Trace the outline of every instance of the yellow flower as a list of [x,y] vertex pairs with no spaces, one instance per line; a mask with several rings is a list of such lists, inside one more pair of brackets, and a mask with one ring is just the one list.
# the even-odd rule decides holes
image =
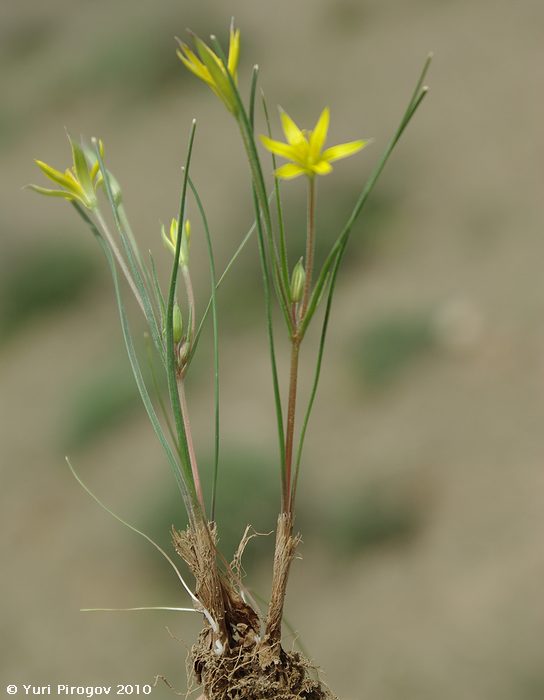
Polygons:
[[[183,230],[182,231],[182,237],[180,249],[179,265],[182,267],[187,267],[189,263],[189,255],[191,231],[190,221],[187,219]],[[176,218],[172,218],[168,236],[163,225],[161,228],[161,234],[164,244],[172,253],[175,256],[177,240],[178,222]]]
[[332,171],[331,162],[354,154],[366,146],[370,142],[366,140],[359,140],[334,146],[323,150],[327,136],[330,116],[327,106],[322,112],[313,130],[308,132],[300,129],[284,111],[280,113],[283,130],[288,143],[273,140],[263,135],[259,136],[263,144],[270,152],[292,161],[276,169],[275,173],[277,178],[291,179],[303,174],[311,178],[316,174],[325,175]]
[[[29,188],[41,194],[48,196],[62,197],[68,200],[78,202],[88,209],[93,210],[97,207],[96,188],[102,183],[102,176],[99,170],[99,164],[97,158],[91,167],[82,148],[69,138],[72,151],[73,165],[71,169],[66,169],[64,173],[39,160],[34,161],[46,176],[61,187],[61,189],[49,189],[36,185],[28,185]],[[100,140],[99,147],[102,156],[104,151],[102,142]]]
[[222,101],[231,113],[236,114],[238,109],[236,98],[228,74],[232,77],[235,84],[237,83],[237,71],[240,48],[240,31],[234,28],[233,21],[230,28],[230,37],[227,70],[219,56],[196,36],[195,43],[198,55],[193,52],[189,46],[178,39],[179,47],[176,52],[178,56],[187,69],[200,79],[205,82]]

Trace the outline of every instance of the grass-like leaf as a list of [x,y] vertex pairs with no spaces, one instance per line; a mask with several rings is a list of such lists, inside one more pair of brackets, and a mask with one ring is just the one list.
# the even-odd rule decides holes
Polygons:
[[189,513],[192,504],[189,488],[181,471],[179,463],[168,441],[165,436],[151,400],[143,377],[135,349],[124,306],[115,262],[110,249],[93,222],[79,204],[72,203],[76,210],[83,219],[90,227],[105,254],[110,270],[114,284],[116,298],[124,340],[132,370],[142,401],[154,430],[165,452],[186,507]]
[[[425,63],[408,106],[394,135],[388,144],[380,160],[366,183],[360,196],[356,203],[352,212],[331,250],[321,269],[314,288],[307,311],[301,326],[301,333],[304,334],[315,312],[332,269],[336,266],[336,261],[342,259],[352,229],[392,153],[402,135],[427,93],[427,89],[422,87],[433,55],[429,55]],[[336,282],[332,282],[332,291]]]
[[328,280],[329,285],[326,306],[323,320],[313,381],[309,399],[304,418],[298,444],[292,488],[292,504],[294,504],[305,438],[319,383],[324,350],[338,270],[344,254],[352,227],[360,213],[371,192],[401,136],[423,100],[427,92],[422,86],[433,56],[429,55],[425,63],[408,106],[394,135],[362,192],[349,219],[324,264],[312,295],[308,310],[302,325],[302,333],[304,333],[315,311],[323,293]]
[[[216,290],[218,290],[223,282],[226,276],[236,261],[238,257],[254,233],[257,228],[256,220],[254,220],[235,252],[230,259],[221,275],[217,281],[216,286]],[[192,353],[193,355],[195,351],[205,322],[211,309],[212,303],[212,298],[210,297],[199,324],[195,336],[195,341],[193,342]],[[274,196],[273,192],[269,194],[268,198],[269,204]]]
[[176,358],[174,354],[173,311],[175,301],[182,237],[182,229],[185,213],[189,169],[196,128],[196,121],[192,122],[181,189],[176,246],[167,300],[166,319],[166,362],[168,386],[170,399],[178,441],[178,446],[185,480],[189,486],[190,494],[192,501],[189,516],[193,516],[197,505],[196,488],[194,476],[191,468],[187,437],[180,399],[178,391],[176,371]]
[[192,601],[196,604],[199,609],[202,607],[198,599],[193,593],[181,574],[179,570],[173,561],[169,556],[155,541],[142,531],[126,521],[118,515],[102,502],[89,488],[81,479],[75,470],[68,457],[66,457],[66,461],[74,477],[78,483],[93,500],[105,511],[123,525],[148,541],[161,554],[174,570],[178,578]]
[[211,301],[213,336],[214,395],[214,449],[213,472],[210,517],[211,522],[215,521],[215,512],[219,463],[220,431],[219,388],[219,355],[218,332],[218,323],[216,297],[217,281],[214,255],[212,242],[207,218],[203,204],[198,192],[192,180],[189,177],[189,184],[198,207],[205,233],[210,271],[211,285]]
[[[288,256],[285,235],[285,230],[280,188],[280,179],[274,176],[274,187],[276,210],[278,219],[279,237],[279,245],[280,267],[284,288],[288,290],[290,285]],[[272,138],[271,126],[268,109],[264,94],[261,90],[262,105],[267,127],[268,136]],[[276,170],[277,164],[275,155],[271,152],[271,158],[274,172]]]
[[103,179],[105,189],[116,227],[124,248],[132,280],[138,292],[142,306],[150,331],[153,342],[164,364],[165,364],[165,348],[148,289],[143,277],[143,268],[140,262],[141,257],[132,234],[126,231],[119,210],[119,206],[116,202],[111,185],[109,172],[106,168],[98,144],[94,138],[93,142],[95,153]]
[[[253,134],[253,128],[245,109],[237,87],[231,75],[226,71],[236,100],[239,112],[239,126],[249,162],[253,183],[253,197],[258,237],[258,244],[265,300],[267,330],[272,376],[274,399],[277,423],[282,475],[282,482],[285,481],[284,467],[285,457],[285,446],[283,422],[283,415],[277,368],[272,313],[270,278],[270,265],[274,266],[274,257],[268,262],[261,218],[261,212],[270,248],[273,235],[272,222],[262,169],[260,163]],[[226,70],[227,62],[221,46],[215,37],[212,43]],[[285,316],[289,317],[289,310],[282,302],[281,294],[277,292],[278,300]]]

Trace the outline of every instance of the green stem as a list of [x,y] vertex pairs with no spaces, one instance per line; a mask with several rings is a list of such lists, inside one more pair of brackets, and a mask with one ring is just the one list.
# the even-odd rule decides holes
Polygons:
[[120,267],[137,301],[145,316],[146,314],[141,296],[137,288],[125,262],[106,223],[99,210],[96,208],[95,213],[96,219],[114,255],[116,260]]
[[[281,399],[276,358],[272,314],[270,284],[266,262],[266,255],[261,220],[259,213],[259,205],[255,188],[253,186],[253,196],[258,235],[257,240],[262,273],[267,325],[267,331],[274,397],[280,455],[280,464],[284,465],[285,453],[282,404]],[[281,468],[282,493],[286,492],[285,477],[284,469]]]
[[289,310],[289,293],[283,282],[276,243],[274,237],[271,215],[264,182],[264,178],[252,131],[246,113],[242,112],[238,122],[244,147],[247,155],[258,205],[255,208],[256,219],[261,216],[264,223],[264,230],[268,244],[268,260],[265,256],[265,264],[269,265],[277,299],[288,328],[292,332]]
[[291,478],[293,458],[293,447],[295,427],[296,405],[297,396],[298,374],[300,340],[295,336],[292,341],[288,402],[286,434],[285,459],[285,480],[283,497],[282,502],[282,511],[286,513],[291,513]]
[[198,469],[192,434],[184,385],[184,379],[180,378],[177,384],[178,388],[178,392],[183,420],[191,470],[192,474],[197,498],[201,507],[203,515],[205,512],[205,508],[201,484]]
[[180,197],[180,205],[176,246],[167,301],[166,320],[166,356],[168,387],[176,431],[178,438],[178,445],[182,463],[195,508],[190,514],[193,519],[199,515],[204,519],[204,511],[198,512],[198,500],[194,478],[193,465],[189,456],[188,438],[185,428],[185,420],[181,405],[181,399],[178,388],[177,375],[177,360],[173,335],[173,312],[180,254],[182,233],[181,228],[184,219],[188,181],[188,175],[195,133],[196,124],[193,120],[189,141]]
[[300,314],[300,318],[304,318],[309,303],[312,281],[314,262],[315,240],[315,207],[316,195],[315,176],[310,176],[308,183],[307,216],[306,258],[305,261],[305,281],[301,309]]

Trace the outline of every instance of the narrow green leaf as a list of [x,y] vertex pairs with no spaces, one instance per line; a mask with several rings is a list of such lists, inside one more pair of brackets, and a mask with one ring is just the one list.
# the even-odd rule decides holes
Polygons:
[[166,362],[168,387],[176,431],[178,438],[178,443],[185,480],[189,484],[193,509],[198,508],[195,484],[191,468],[186,434],[181,405],[177,387],[176,364],[176,358],[174,352],[173,314],[182,236],[181,227],[184,221],[189,169],[196,128],[196,121],[193,121],[190,133],[181,191],[176,246],[169,288],[166,315]]
[[174,445],[175,445],[177,441],[169,415],[162,397],[162,394],[155,369],[153,353],[152,349],[153,347],[149,339],[149,336],[146,332],[145,337],[146,342],[147,362],[151,377],[157,403],[158,403],[164,421],[166,425],[171,439]]
[[154,259],[150,250],[149,252],[152,281],[153,283],[152,287],[155,292],[155,297],[157,306],[159,309],[161,317],[161,329],[166,329],[166,307],[164,297],[161,290]]
[[134,247],[137,243],[129,237],[124,229],[112,188],[109,172],[106,167],[97,141],[93,138],[93,143],[109,204],[111,209],[118,233],[121,239],[126,254],[127,260],[134,283],[142,300],[144,312],[153,342],[165,367],[166,365],[165,350],[162,336],[160,332],[148,289],[143,279],[138,261],[139,255]]
[[218,322],[216,300],[216,294],[217,284],[215,263],[213,249],[209,227],[205,210],[198,192],[191,178],[189,178],[189,185],[195,198],[198,207],[205,232],[210,270],[211,286],[211,300],[213,333],[214,377],[214,458],[210,515],[210,519],[213,523],[215,516],[219,460],[220,436],[219,384],[219,355],[218,332]]
[[[262,271],[270,357],[280,452],[282,476],[282,486],[285,479],[285,445],[283,423],[283,417],[276,361],[270,290],[270,277],[261,219],[261,211],[263,212],[266,232],[269,244],[269,251],[272,244],[273,232],[269,205],[265,187],[263,173],[258,155],[251,125],[235,83],[231,75],[227,73],[237,104],[239,117],[238,121],[253,177],[253,197],[258,236],[260,262]],[[218,41],[214,40],[214,48],[226,68],[227,63],[224,53]],[[281,293],[277,292],[278,300],[284,314],[289,318],[289,310],[283,306]],[[269,264],[274,265],[273,255]]]
[[249,110],[249,120],[252,130],[254,129],[255,111],[256,92],[258,77],[259,69],[257,65],[254,65],[252,73],[252,77],[250,87]]
[[258,246],[263,278],[263,287],[265,300],[267,332],[269,345],[269,351],[272,375],[275,410],[276,414],[280,459],[280,469],[282,489],[282,493],[285,493],[285,484],[286,480],[285,467],[285,438],[283,422],[283,415],[279,385],[273,328],[273,324],[271,304],[270,284],[265,259],[266,255],[263,235],[260,217],[258,215],[258,203],[255,188],[253,188],[254,207],[257,213],[256,219],[258,235]]
[[155,541],[142,531],[126,521],[118,515],[107,506],[89,489],[76,472],[68,457],[65,457],[67,464],[77,482],[83,489],[101,508],[123,525],[148,541],[163,557],[170,565],[176,573],[178,578],[189,595],[190,598],[200,606],[198,600],[184,580],[179,570],[173,561],[168,555]]
[[[279,234],[279,248],[281,268],[281,272],[284,286],[289,289],[289,266],[287,249],[285,235],[284,221],[280,189],[280,179],[275,177],[274,180],[274,186],[276,209],[278,218]],[[262,102],[269,138],[272,138],[271,126],[267,104],[265,99],[264,92],[261,91]],[[275,155],[271,153],[273,170],[275,171],[277,167],[277,161]]]
[[[256,221],[254,220],[238,247],[226,266],[222,274],[219,278],[216,285],[216,290],[218,290],[236,260],[257,228]],[[195,335],[195,339],[192,350],[193,355],[195,351],[205,322],[211,309],[212,303],[212,299],[210,297]],[[270,203],[273,197],[273,192],[268,196],[268,200]]]
[[[393,137],[388,144],[377,165],[366,183],[356,204],[343,229],[334,244],[321,269],[314,288],[306,314],[301,325],[301,333],[304,335],[317,307],[319,301],[322,295],[323,289],[330,271],[338,254],[342,257],[351,231],[367,200],[378,180],[396,145],[427,93],[424,87],[419,94],[416,90],[409,104]],[[431,57],[428,57],[417,83],[418,87],[422,84],[430,63]]]
[[395,146],[420,105],[428,90],[421,88],[432,58],[431,54],[426,61],[414,92],[397,130],[385,150],[377,166],[368,181],[352,213],[323,266],[310,303],[303,327],[304,332],[314,313],[324,292],[325,285],[329,280],[329,288],[319,344],[314,378],[298,444],[291,496],[291,500],[294,505],[305,438],[319,383],[323,356],[338,271],[346,248],[352,226],[365,203]]
[[[254,71],[249,117],[246,111],[236,84],[231,75],[227,73],[239,112],[238,122],[246,151],[258,200],[263,216],[268,247],[269,260],[273,273],[278,301],[286,317],[287,322],[290,323],[287,287],[283,288],[278,271],[278,254],[274,237],[270,208],[266,192],[264,176],[258,153],[253,131],[255,91],[256,87],[257,71]],[[213,37],[213,46],[224,66],[227,65],[226,57],[219,42]]]
[[133,374],[143,403],[154,430],[166,454],[189,515],[191,504],[189,493],[178,462],[165,436],[148,393],[142,374],[135,349],[122,299],[117,270],[113,256],[106,242],[100,234],[94,223],[80,206],[74,203],[75,209],[83,219],[90,227],[105,255],[108,263],[114,284],[117,304],[125,343]]

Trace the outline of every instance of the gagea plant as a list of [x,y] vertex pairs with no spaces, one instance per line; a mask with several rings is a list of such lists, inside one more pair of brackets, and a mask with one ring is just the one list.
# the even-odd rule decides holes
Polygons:
[[[185,607],[173,606],[165,609],[198,611],[202,616],[203,628],[192,650],[192,668],[206,700],[306,699],[319,700],[334,697],[319,679],[310,662],[299,653],[282,648],[282,619],[290,568],[301,538],[295,531],[296,496],[305,438],[318,386],[337,276],[351,233],[384,166],[428,90],[422,85],[431,59],[426,62],[399,125],[360,194],[347,221],[339,224],[323,263],[318,267],[314,255],[316,232],[316,195],[320,177],[331,174],[334,162],[360,152],[369,142],[366,138],[328,147],[329,107],[323,109],[312,130],[301,129],[286,112],[279,110],[284,140],[273,140],[266,101],[260,98],[267,134],[257,134],[254,127],[258,73],[255,66],[249,86],[239,87],[240,31],[231,25],[228,56],[213,35],[209,44],[191,34],[193,48],[180,41],[177,54],[184,67],[212,90],[239,136],[249,168],[249,180],[254,208],[254,223],[221,276],[217,274],[205,208],[191,175],[191,154],[198,144],[195,119],[190,126],[177,218],[161,231],[163,243],[173,257],[169,284],[163,288],[152,257],[142,256],[124,208],[121,187],[107,167],[103,142],[93,138],[92,147],[70,140],[73,164],[63,172],[37,160],[37,165],[56,187],[29,186],[39,193],[68,200],[86,224],[104,252],[112,277],[129,361],[147,414],[166,456],[189,519],[186,531],[172,530],[173,549],[194,575],[193,587],[184,580],[173,558],[141,532],[115,516],[158,548],[176,573],[183,589]],[[259,255],[276,421],[281,488],[272,571],[271,598],[262,614],[241,576],[240,558],[248,536],[246,531],[237,553],[218,551],[221,523],[215,520],[216,483],[219,466],[219,347],[216,299],[221,283],[242,248],[256,237]],[[189,417],[190,396],[186,396],[186,379],[197,351],[204,325],[210,317],[213,326],[215,392],[215,453],[212,494],[204,493]],[[145,319],[153,350],[168,387],[169,406],[147,386],[125,309],[125,289],[120,276],[124,277]],[[304,257],[293,262],[293,244],[284,225],[280,181],[303,177],[307,187],[307,225]],[[321,325],[318,344],[309,357],[317,359],[306,405],[297,406],[299,368],[308,328],[318,318]],[[197,245],[206,244],[212,289],[205,304],[198,304],[192,289],[190,248],[194,237]],[[289,376],[279,376],[275,338],[282,332],[290,343]],[[281,328],[273,322],[275,305],[280,310]],[[198,222],[187,218],[188,206],[198,214]],[[107,510],[73,472],[84,488]],[[109,209],[107,218],[101,210],[104,205]],[[278,166],[276,156],[286,161]]]

